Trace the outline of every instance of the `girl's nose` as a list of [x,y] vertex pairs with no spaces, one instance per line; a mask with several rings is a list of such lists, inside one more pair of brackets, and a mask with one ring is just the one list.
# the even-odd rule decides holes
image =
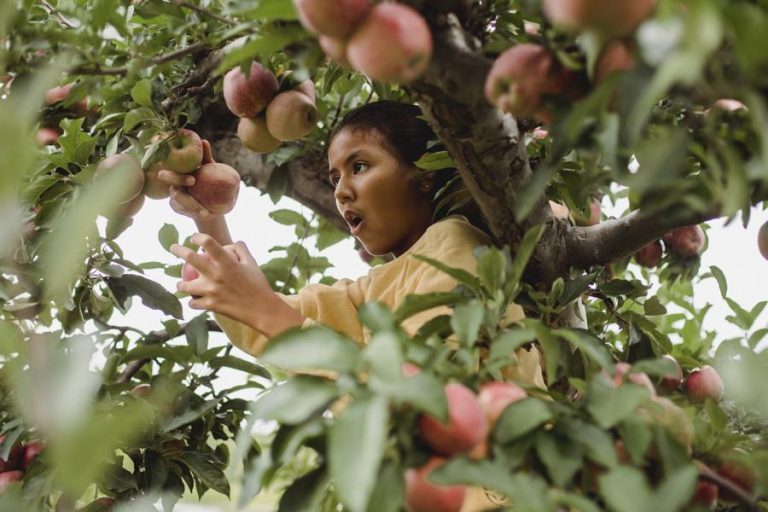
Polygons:
[[334,192],[335,199],[340,203],[344,204],[350,202],[354,197],[354,191],[348,179],[347,180],[344,176],[340,177],[335,189]]

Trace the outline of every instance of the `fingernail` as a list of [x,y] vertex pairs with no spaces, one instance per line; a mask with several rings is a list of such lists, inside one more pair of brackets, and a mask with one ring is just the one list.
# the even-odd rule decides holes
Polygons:
[[199,212],[202,217],[207,217],[209,212],[206,210],[202,210]]
[[191,177],[185,180],[186,185],[190,185],[188,186],[194,185],[195,181],[193,177],[192,179]]

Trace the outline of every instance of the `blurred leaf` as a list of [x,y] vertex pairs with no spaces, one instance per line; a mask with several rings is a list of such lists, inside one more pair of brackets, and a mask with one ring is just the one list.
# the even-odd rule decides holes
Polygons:
[[427,257],[422,255],[414,255],[414,257],[425,262],[434,267],[446,273],[475,292],[478,296],[482,296],[481,287],[479,278],[464,270],[448,266],[439,261]]
[[388,402],[383,398],[374,395],[355,399],[342,413],[339,419],[330,429],[328,454],[330,473],[340,499],[351,511],[365,511],[378,474],[387,439],[389,416]]
[[546,404],[540,400],[535,398],[529,398],[513,403],[506,408],[500,417],[493,434],[495,439],[503,444],[516,439],[528,433],[542,424],[554,418],[552,412]]
[[489,248],[478,259],[478,276],[483,284],[492,294],[499,290],[506,277],[506,270],[507,260],[503,252],[495,248]]
[[314,326],[306,329],[291,330],[274,338],[268,345],[261,358],[264,362],[287,370],[318,369],[345,372],[350,372],[355,369],[358,363],[360,352],[359,346],[351,340],[326,328],[318,326]]
[[469,347],[473,346],[478,337],[485,315],[485,308],[477,299],[457,305],[451,319],[451,325],[458,338],[463,345]]
[[329,478],[325,467],[315,469],[293,481],[280,498],[278,512],[314,512],[320,509],[320,504],[327,491],[329,483]]
[[198,403],[179,414],[171,418],[164,426],[164,432],[170,432],[190,423],[200,418],[217,407],[221,403],[221,399],[216,399]]
[[127,274],[121,277],[113,278],[108,279],[109,286],[114,289],[122,289],[122,296],[139,296],[145,306],[162,312],[175,318],[181,319],[183,317],[181,304],[176,296],[169,292],[159,284],[145,277],[138,275]]
[[181,460],[188,466],[195,476],[201,480],[210,488],[228,497],[230,492],[229,483],[224,473],[207,455],[197,452],[185,451],[182,456]]
[[436,307],[456,304],[466,299],[458,293],[450,292],[434,292],[432,293],[406,296],[403,302],[395,312],[395,321],[399,323],[416,314]]
[[649,392],[638,385],[622,385],[616,388],[612,387],[605,378],[599,376],[591,380],[589,389],[587,409],[599,425],[604,428],[609,428],[633,414],[636,408]]
[[358,316],[361,320],[362,324],[373,332],[377,332],[386,329],[390,329],[395,327],[395,317],[386,305],[376,302],[368,302],[359,308]]
[[524,271],[533,252],[545,230],[545,226],[541,224],[530,229],[526,232],[516,252],[505,288],[505,293],[511,297],[512,293],[518,286]]
[[208,342],[209,334],[207,320],[207,313],[203,313],[188,322],[185,334],[187,342],[190,347],[196,355],[201,356],[204,354],[208,347]]
[[589,331],[573,329],[571,330],[560,329],[552,332],[555,336],[560,336],[570,343],[573,347],[581,351],[588,357],[598,364],[601,368],[606,369],[613,367],[613,361],[604,344],[599,338]]
[[152,84],[150,79],[142,79],[135,84],[131,90],[131,96],[135,102],[141,106],[152,107]]
[[405,482],[403,477],[404,471],[393,462],[385,461],[382,466],[376,481],[376,485],[371,494],[367,512],[400,512],[402,504],[405,498]]
[[[325,409],[331,401],[338,397],[339,392],[336,386],[319,377],[305,376],[294,377],[285,382],[265,391],[253,405],[252,412],[256,418],[267,420],[273,420],[290,425],[300,423],[307,420],[312,415]],[[285,406],[290,403],[290,407]]]
[[213,358],[208,364],[213,369],[224,367],[230,368],[244,372],[250,375],[261,377],[267,379],[271,379],[271,375],[267,369],[257,363],[241,359],[230,355]]
[[291,210],[283,209],[270,212],[269,215],[273,220],[280,224],[288,226],[294,225],[295,226],[303,226],[307,224],[307,220],[298,212]]
[[617,512],[650,512],[649,504],[652,498],[652,493],[645,480],[644,474],[637,469],[621,466],[598,477],[600,493],[603,497],[611,510]]
[[563,488],[570,481],[582,465],[582,457],[581,450],[576,446],[548,432],[537,436],[536,443],[536,452],[547,469],[547,471],[556,485]]
[[158,239],[161,245],[165,250],[170,252],[171,245],[179,243],[179,234],[177,228],[172,224],[165,223],[161,228],[158,233]]

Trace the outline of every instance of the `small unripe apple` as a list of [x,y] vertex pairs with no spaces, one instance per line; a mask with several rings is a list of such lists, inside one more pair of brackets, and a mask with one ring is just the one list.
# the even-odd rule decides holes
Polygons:
[[120,153],[108,157],[101,161],[97,167],[96,172],[97,175],[106,171],[117,169],[125,176],[125,192],[121,196],[120,203],[126,203],[137,197],[142,191],[145,181],[145,175],[138,161],[131,155],[124,153]]
[[294,0],[299,19],[302,25],[312,33],[341,39],[348,38],[364,18],[370,7],[368,0]]
[[31,442],[25,443],[24,446],[22,469],[26,470],[43,450],[45,449],[46,445],[43,441],[32,441]]
[[341,66],[349,68],[351,65],[346,55],[347,51],[347,41],[326,36],[319,36],[318,42],[324,53],[334,61]]
[[42,127],[37,130],[36,135],[36,142],[38,147],[43,147],[57,144],[59,138],[61,134],[57,129],[49,127]]
[[631,43],[624,40],[613,40],[606,45],[601,52],[596,64],[593,77],[596,84],[601,84],[610,74],[629,70],[635,67],[636,62],[633,48]]
[[716,484],[702,479],[698,479],[695,490],[691,500],[691,504],[713,510],[717,503],[719,495],[719,490]]
[[488,423],[484,412],[476,396],[469,388],[457,383],[449,383],[444,388],[448,404],[448,411],[449,417],[447,425],[427,414],[422,415],[419,420],[420,430],[422,439],[433,449],[439,453],[448,455],[467,452],[484,440],[488,432]]
[[656,240],[637,251],[634,255],[635,260],[638,265],[649,268],[657,267],[662,257],[663,249],[660,241]]
[[564,70],[550,50],[537,44],[526,43],[514,46],[502,53],[494,62],[485,82],[485,94],[487,99],[503,111],[518,116],[540,116],[546,97],[563,94],[568,84],[564,77]]
[[4,493],[12,483],[22,481],[24,476],[23,472],[18,470],[13,470],[11,471],[7,471],[0,473],[0,494]]
[[704,247],[704,234],[702,229],[697,224],[680,228],[664,235],[663,238],[668,246],[669,250],[677,254],[683,258],[692,258],[700,255]]
[[164,199],[170,197],[170,185],[160,180],[157,174],[164,168],[158,163],[154,163],[145,174],[145,184],[143,190],[144,195],[152,199]]
[[667,374],[662,377],[659,386],[665,392],[669,393],[678,390],[683,381],[683,371],[676,359],[669,354],[666,354],[662,357],[671,364],[674,368],[672,373]]
[[238,66],[225,74],[223,85],[223,93],[226,104],[232,113],[241,118],[254,118],[266,107],[278,91],[278,81],[273,73],[254,60],[251,64],[250,73],[247,78]]
[[279,93],[270,103],[266,112],[266,119],[268,131],[277,139],[284,141],[293,141],[301,138],[308,134],[315,126],[317,122],[317,111],[313,102],[304,94],[295,90]]
[[634,372],[630,373],[633,367],[628,363],[624,362],[617,362],[614,368],[615,372],[613,378],[613,384],[617,386],[621,385],[626,380],[646,388],[652,396],[656,396],[656,390],[651,380],[647,374],[643,372]]
[[433,483],[427,478],[431,472],[445,463],[446,459],[432,457],[423,467],[407,469],[405,476],[405,507],[408,512],[460,512],[466,495],[466,487],[462,485],[441,486]]
[[768,259],[768,221],[760,227],[758,234],[758,238],[757,242],[760,253],[767,261]]
[[724,384],[717,370],[710,366],[706,365],[691,372],[688,376],[685,382],[685,390],[688,397],[691,401],[698,402],[702,402],[709,398],[715,401],[719,401],[722,397],[724,393]]
[[241,118],[238,125],[237,134],[245,147],[257,153],[268,153],[277,149],[283,142],[274,137],[269,131],[267,127],[266,117],[263,114],[253,119]]
[[[8,471],[17,469],[21,467],[23,460],[23,447],[21,443],[16,443],[12,446],[7,459],[0,458],[0,472]],[[6,436],[0,436],[0,445],[4,442]]]
[[492,429],[505,409],[511,404],[529,396],[525,389],[512,382],[491,382],[482,386],[478,394],[478,400],[488,420],[489,426]]
[[196,132],[188,129],[180,129],[175,133],[170,133],[158,134],[151,140],[155,141],[159,139],[168,141],[168,155],[160,164],[160,168],[183,174],[188,174],[194,172],[201,164],[203,157],[203,147],[202,140]]
[[189,194],[194,198],[205,208],[214,214],[224,214],[230,212],[235,206],[240,187],[240,176],[235,169],[227,165],[219,163],[210,163],[202,166],[195,174],[195,184],[187,188]]
[[385,2],[375,5],[363,21],[354,32],[348,42],[347,57],[352,66],[374,80],[404,84],[410,83],[417,78],[427,69],[432,53],[433,47],[432,36],[428,25],[419,12],[405,4]]

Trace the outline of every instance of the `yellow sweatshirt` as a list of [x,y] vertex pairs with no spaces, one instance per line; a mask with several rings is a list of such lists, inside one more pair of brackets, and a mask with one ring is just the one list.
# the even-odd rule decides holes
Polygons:
[[[414,256],[421,255],[437,260],[451,267],[462,269],[476,275],[478,263],[472,251],[478,246],[491,244],[489,237],[461,216],[450,216],[431,225],[420,239],[405,253],[391,261],[371,269],[367,275],[356,280],[342,279],[331,285],[314,284],[305,286],[297,295],[280,297],[308,319],[303,326],[319,323],[332,328],[363,344],[367,343],[370,334],[357,319],[358,308],[366,302],[379,301],[395,311],[407,295],[450,291],[459,284],[454,278]],[[258,332],[238,322],[217,314],[215,318],[234,345],[257,357],[261,354],[269,340]],[[538,351],[521,348],[515,354],[518,364],[505,370],[506,377],[521,384],[545,388]],[[475,512],[493,509],[503,503],[492,499],[484,489],[470,488],[461,512]],[[448,306],[440,306],[415,315],[403,322],[402,326],[409,335],[413,335],[427,321],[441,314],[450,314]],[[521,307],[512,305],[507,314],[509,324],[521,320],[525,317]]]

